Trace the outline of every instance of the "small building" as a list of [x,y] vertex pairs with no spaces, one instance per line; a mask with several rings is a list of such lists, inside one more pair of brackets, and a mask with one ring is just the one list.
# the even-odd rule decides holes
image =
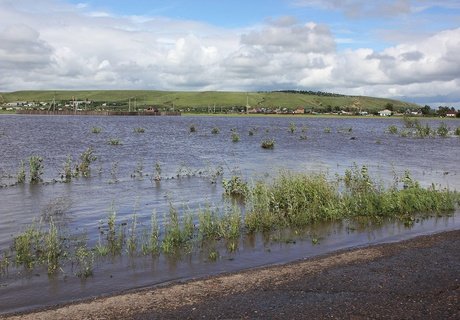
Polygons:
[[293,111],[293,114],[305,114],[305,109],[301,107],[298,107],[297,109]]
[[447,112],[446,113],[446,117],[455,117],[457,116],[457,112],[455,111],[449,111]]
[[379,116],[390,116],[392,115],[392,111],[391,111],[387,109],[377,112],[379,113]]

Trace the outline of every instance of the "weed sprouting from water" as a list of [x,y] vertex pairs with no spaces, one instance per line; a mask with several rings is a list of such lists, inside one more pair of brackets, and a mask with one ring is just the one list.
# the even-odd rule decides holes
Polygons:
[[220,256],[219,252],[215,249],[212,249],[208,254],[208,260],[212,262],[214,262],[218,260]]
[[460,127],[457,127],[454,132],[454,133],[456,136],[460,136]]
[[149,254],[156,255],[159,253],[160,247],[160,230],[157,218],[156,210],[153,210],[151,216],[150,233],[144,232],[143,241],[141,247],[142,253],[145,255]]
[[143,159],[139,159],[136,163],[136,166],[133,173],[131,175],[132,178],[137,178],[142,179],[143,175],[144,164],[143,163]]
[[170,205],[169,215],[165,219],[165,224],[164,229],[165,235],[161,244],[161,248],[164,253],[169,254],[175,253],[186,245],[188,241],[192,239],[194,231],[193,220],[192,216],[188,214],[184,215],[182,222],[179,217],[177,209]]
[[135,129],[134,127],[134,132],[137,133],[145,133],[145,129],[141,127],[136,127]]
[[402,120],[403,124],[406,128],[415,128],[418,126],[420,126],[420,122],[419,119],[411,117],[406,115],[407,116],[404,116]]
[[122,145],[122,143],[120,139],[116,138],[111,138],[108,140],[108,144],[113,146],[117,146]]
[[326,127],[325,129],[324,127],[324,133],[331,133],[331,128],[330,127]]
[[8,252],[3,252],[0,258],[0,276],[7,274],[9,269],[10,263],[10,258],[7,253]]
[[101,133],[102,129],[99,127],[96,126],[92,127],[91,131],[92,133],[97,134]]
[[111,172],[110,170],[111,176],[111,181],[110,179],[109,183],[118,183],[118,162],[116,161],[112,163],[111,168]]
[[29,167],[30,183],[37,183],[42,181],[42,176],[44,167],[43,164],[43,160],[41,157],[37,156],[31,156],[29,159]]
[[449,129],[445,123],[443,121],[439,126],[436,131],[439,136],[443,137],[447,137],[448,133],[449,133]]
[[25,183],[26,177],[26,175],[24,161],[21,160],[20,165],[19,172],[18,170],[17,177],[17,182],[20,183]]
[[68,155],[64,164],[63,173],[62,171],[61,178],[62,180],[67,183],[70,182],[74,174],[72,171],[72,157],[69,155]]
[[81,174],[84,177],[89,177],[91,172],[90,167],[91,163],[97,160],[97,157],[93,154],[93,150],[92,147],[90,147],[84,151],[80,156],[80,163],[76,166],[75,175],[77,176]]
[[418,123],[416,125],[416,136],[420,138],[424,138],[430,136],[432,133],[432,131],[428,124],[424,124],[426,125],[424,126]]
[[62,252],[60,239],[59,238],[58,231],[52,219],[51,218],[49,225],[49,229],[44,238],[45,246],[46,257],[48,270],[48,274],[52,274],[56,272],[59,266],[59,259]]
[[293,122],[292,121],[289,125],[289,131],[291,134],[295,133],[295,132],[297,128],[296,129],[296,124]]
[[154,180],[157,181],[161,181],[162,179],[162,175],[161,177],[162,171],[161,165],[158,161],[155,163],[154,174]]
[[198,236],[200,240],[219,239],[220,235],[219,217],[216,211],[211,209],[212,208],[208,205],[203,209],[198,209]]
[[119,227],[116,222],[116,216],[117,216],[115,208],[114,209],[113,204],[107,219],[107,223],[106,227],[102,222],[99,228],[101,230],[101,234],[105,235],[104,244],[100,239],[95,251],[100,255],[103,256],[110,254],[113,256],[119,255],[122,253],[123,245],[125,240],[125,236],[123,228],[120,224]]
[[246,195],[248,191],[248,187],[247,183],[243,181],[243,179],[239,176],[232,176],[229,180],[225,179],[222,180],[222,184],[224,191],[225,196],[240,197],[244,198]]
[[391,134],[397,134],[398,132],[398,128],[394,125],[390,125],[387,129],[387,131]]
[[273,149],[275,145],[275,140],[273,139],[267,139],[262,141],[261,146],[264,149]]
[[131,225],[131,227],[129,231],[129,236],[127,242],[127,250],[130,255],[132,255],[136,253],[138,244],[137,235],[137,217],[136,213],[133,213]]
[[32,269],[37,262],[38,258],[38,252],[42,251],[41,247],[42,247],[41,241],[42,235],[41,229],[36,223],[32,223],[24,232],[14,238],[13,246],[14,258],[15,263],[17,266],[21,265],[28,269]]
[[195,124],[191,124],[189,127],[189,132],[192,133],[196,132],[197,130],[196,126]]
[[220,129],[217,127],[213,127],[211,131],[212,134],[219,134],[220,133]]
[[78,268],[76,275],[81,278],[87,278],[93,275],[94,256],[94,252],[88,249],[86,245],[79,245],[75,251],[75,257]]
[[27,227],[27,229],[19,235],[14,238],[12,249],[14,253],[14,261],[17,266],[23,266],[27,269],[32,269],[35,265],[46,264],[48,273],[50,275],[55,273],[59,269],[61,257],[66,255],[63,249],[64,244],[60,237],[58,229],[52,219],[49,221],[48,230],[43,231],[41,224],[34,223]]
[[235,142],[233,143],[239,142],[240,138],[238,133],[235,131],[233,131],[231,135],[232,142]]

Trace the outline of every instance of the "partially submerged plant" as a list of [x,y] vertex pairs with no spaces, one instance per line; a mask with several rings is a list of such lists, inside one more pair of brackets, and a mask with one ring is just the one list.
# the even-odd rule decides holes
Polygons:
[[152,178],[156,181],[161,181],[162,179],[162,170],[161,165],[158,161],[155,163],[154,172],[154,178]]
[[95,134],[97,134],[101,132],[103,130],[99,127],[96,126],[92,127],[91,132]]
[[219,134],[220,130],[218,127],[213,127],[211,131],[212,134]]
[[294,133],[296,130],[296,126],[294,122],[291,122],[289,125],[289,131],[290,133]]
[[33,183],[37,183],[41,181],[42,181],[42,176],[44,167],[43,164],[43,160],[41,157],[37,156],[32,156],[29,158],[29,162],[30,182]]
[[267,140],[263,140],[261,144],[261,147],[265,149],[273,149],[275,145],[275,140],[273,139],[265,139]]
[[94,252],[88,249],[86,245],[81,245],[79,246],[78,246],[75,252],[76,263],[78,267],[78,269],[76,273],[77,276],[81,278],[87,278],[93,275],[94,253]]
[[394,125],[390,125],[387,130],[389,130],[387,131],[391,134],[397,134],[398,132],[398,128]]
[[135,129],[134,127],[134,132],[137,133],[145,133],[145,129],[141,127],[136,127]]
[[224,194],[228,196],[241,197],[245,197],[248,191],[248,187],[247,183],[243,181],[243,179],[239,176],[235,176],[234,174],[229,180],[225,179],[222,180],[223,190],[224,188]]
[[17,174],[17,182],[20,183],[25,183],[26,177],[26,175],[24,161],[21,160],[20,164],[20,168]]
[[197,130],[196,126],[195,124],[191,124],[189,128],[189,132],[192,133],[196,132]]
[[121,139],[115,138],[111,138],[108,140],[108,144],[111,145],[117,146],[122,144],[120,140]]
[[62,178],[64,182],[70,182],[74,174],[72,171],[72,157],[69,155],[68,155],[64,164],[63,172],[61,175],[61,180]]
[[91,163],[97,160],[97,157],[93,154],[93,150],[92,147],[90,147],[84,151],[80,156],[80,163],[76,166],[76,170],[75,174],[77,177],[80,173],[83,177],[89,177],[91,172],[90,167]]
[[449,132],[449,128],[447,126],[444,122],[442,122],[437,129],[437,131],[436,131],[438,135],[442,137],[446,137],[447,136]]
[[241,139],[240,138],[237,132],[232,132],[231,139],[232,137],[232,142],[236,143],[237,142]]

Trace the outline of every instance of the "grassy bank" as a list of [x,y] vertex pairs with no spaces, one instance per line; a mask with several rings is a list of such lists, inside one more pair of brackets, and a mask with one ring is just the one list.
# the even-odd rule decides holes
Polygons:
[[415,104],[396,100],[361,96],[329,95],[277,92],[230,92],[218,91],[196,92],[168,91],[140,90],[117,90],[49,91],[21,91],[4,93],[0,93],[0,103],[23,101],[50,102],[54,100],[58,102],[68,102],[72,100],[81,101],[89,100],[94,102],[94,106],[104,103],[125,106],[129,104],[133,107],[156,106],[167,108],[181,109],[185,112],[203,112],[214,111],[220,113],[232,110],[236,111],[249,105],[253,108],[259,108],[263,107],[272,109],[283,108],[294,110],[299,107],[314,111],[323,111],[329,108],[351,109],[356,110],[362,109],[373,112],[385,109],[386,105],[390,104],[396,109],[420,108]]

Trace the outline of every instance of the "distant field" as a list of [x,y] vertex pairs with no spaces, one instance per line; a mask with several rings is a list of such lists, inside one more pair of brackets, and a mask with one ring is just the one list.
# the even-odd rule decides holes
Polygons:
[[402,109],[415,109],[420,106],[414,104],[396,100],[359,96],[326,96],[311,94],[276,92],[225,92],[221,91],[191,92],[140,90],[89,90],[87,91],[21,91],[5,93],[0,93],[0,103],[23,101],[50,102],[54,99],[58,101],[83,100],[89,100],[99,103],[115,103],[121,106],[128,105],[129,101],[138,107],[149,106],[173,107],[183,109],[190,108],[196,111],[203,111],[209,108],[218,111],[235,107],[244,107],[248,101],[250,107],[281,108],[294,109],[300,107],[313,110],[322,111],[332,108],[349,109],[359,109],[373,112],[384,109],[387,104],[391,103],[395,110]]

